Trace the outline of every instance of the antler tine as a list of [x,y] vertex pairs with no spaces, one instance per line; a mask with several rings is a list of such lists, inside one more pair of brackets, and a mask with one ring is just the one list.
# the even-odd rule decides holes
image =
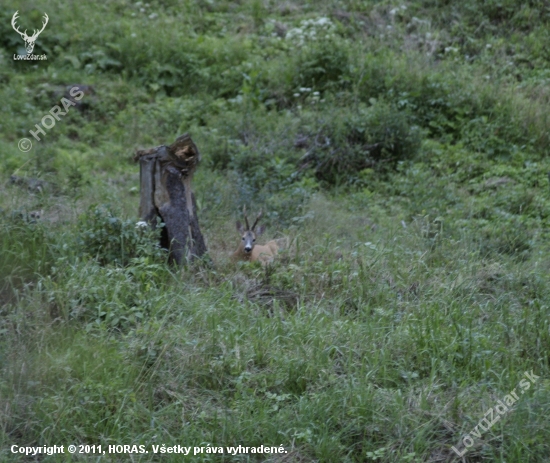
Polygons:
[[[44,12],[43,21],[43,25],[42,29],[39,30],[35,29],[34,30],[33,38],[38,36],[45,28],[48,23],[49,19],[48,15],[45,13]],[[45,18],[45,23],[44,21]]]
[[13,29],[17,32],[22,36],[26,36],[26,31],[25,29],[25,33],[24,33],[19,30],[19,26],[16,26],[16,22],[19,17],[18,15],[18,11],[15,11],[17,12],[13,15],[11,24],[12,24]]
[[250,230],[250,228],[246,212],[246,205],[244,205],[243,208],[243,213],[246,226],[246,229],[249,230]]
[[262,216],[262,211],[261,209],[253,225],[251,230],[253,231],[255,228],[258,222]]
[[[43,26],[41,30],[39,31],[42,32],[44,30],[49,21],[49,18],[47,14],[45,13],[44,12],[43,21]],[[45,23],[44,21],[45,18]]]

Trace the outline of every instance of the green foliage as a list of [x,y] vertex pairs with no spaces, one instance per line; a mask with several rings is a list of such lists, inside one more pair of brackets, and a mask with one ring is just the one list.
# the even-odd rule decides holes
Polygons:
[[134,257],[147,257],[162,260],[163,252],[159,244],[161,224],[157,226],[156,230],[151,230],[147,225],[130,220],[124,220],[115,216],[112,210],[107,206],[100,206],[92,205],[87,212],[80,218],[78,242],[82,253],[95,259],[103,265],[111,263],[123,266],[127,266]]
[[103,267],[92,261],[87,263],[77,262],[70,265],[66,259],[58,259],[52,271],[53,279],[44,279],[43,284],[51,294],[57,311],[69,320],[84,322],[89,330],[96,326],[104,325],[110,328],[127,329],[143,321],[145,317],[160,311],[165,299],[160,291],[171,279],[168,269],[146,257],[130,259],[131,266],[124,269],[119,267]]
[[29,279],[33,279],[36,274],[47,273],[54,258],[51,247],[53,241],[51,233],[44,225],[38,222],[37,211],[30,211],[23,209],[9,211],[0,211],[0,226],[2,230],[0,241],[0,267],[1,291],[7,291],[11,283],[17,285]]
[[298,91],[301,87],[310,88],[322,92],[337,89],[344,89],[348,87],[350,78],[349,71],[350,60],[348,48],[346,43],[335,39],[323,39],[302,48],[296,55],[294,63],[293,91]]
[[[368,0],[304,2],[227,1],[61,2],[45,0],[38,9],[20,9],[21,26],[32,31],[46,11],[51,21],[36,43],[36,53],[47,53],[48,61],[12,60],[24,44],[9,24],[16,8],[0,10],[0,173],[0,461],[26,461],[27,456],[10,453],[11,445],[145,444],[150,452],[135,458],[145,463],[159,460],[149,445],[284,445],[287,455],[193,456],[190,461],[411,462],[456,460],[453,450],[496,403],[517,387],[526,370],[541,377],[492,428],[484,432],[463,457],[470,461],[549,462],[550,247],[549,126],[550,31],[548,2],[536,0],[443,1],[421,0],[398,4]],[[168,267],[156,232],[135,225],[139,186],[138,166],[129,162],[136,150],[169,143],[184,132],[190,132],[204,159],[192,180],[200,222],[213,266]],[[240,238],[234,229],[245,203],[251,215],[262,207],[267,231],[257,238],[260,244],[276,238],[284,248],[270,267],[229,262]],[[73,108],[26,154],[17,148],[74,82],[94,88],[79,109]],[[11,175],[48,182],[50,187],[38,190],[8,181]],[[186,456],[164,453],[163,463],[181,462]],[[105,455],[100,459],[119,462],[120,455]],[[44,462],[63,460],[56,456],[44,456]]]
[[360,184],[361,171],[374,168],[383,171],[395,166],[398,162],[415,157],[420,147],[421,133],[418,127],[412,125],[411,116],[405,112],[397,110],[390,105],[373,100],[371,106],[361,106],[355,111],[338,112],[325,122],[320,124],[319,130],[309,134],[311,142],[305,161],[313,164],[313,168],[317,178],[331,185],[346,184]]
[[505,217],[499,217],[498,219],[490,221],[484,220],[479,220],[478,225],[480,232],[480,237],[481,251],[485,253],[509,254],[524,258],[531,249],[531,245],[533,241],[533,233],[521,219]]

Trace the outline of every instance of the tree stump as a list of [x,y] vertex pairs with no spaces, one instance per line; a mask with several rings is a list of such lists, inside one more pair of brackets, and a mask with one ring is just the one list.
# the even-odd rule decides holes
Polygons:
[[161,246],[169,250],[169,259],[180,265],[186,261],[190,261],[202,256],[206,251],[205,243],[199,227],[196,203],[191,186],[192,176],[201,158],[198,149],[187,133],[179,137],[171,146],[162,145],[151,149],[137,151],[133,161],[140,162],[140,217],[154,228],[157,223],[157,216],[165,225],[161,234]]

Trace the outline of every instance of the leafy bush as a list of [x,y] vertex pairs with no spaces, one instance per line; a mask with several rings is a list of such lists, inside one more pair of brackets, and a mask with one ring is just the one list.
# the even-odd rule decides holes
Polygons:
[[534,234],[532,230],[521,218],[511,217],[500,217],[499,220],[479,220],[475,223],[479,228],[479,243],[482,254],[508,254],[523,259],[527,258],[532,247]]
[[333,39],[325,39],[303,48],[297,55],[293,67],[295,71],[293,81],[294,86],[293,90],[303,87],[310,87],[316,90],[321,91],[345,88],[349,79],[349,71],[348,69],[350,60],[348,48],[344,42]]
[[162,258],[164,252],[159,245],[161,227],[157,227],[154,231],[131,220],[123,220],[115,216],[110,207],[93,205],[80,219],[80,229],[78,239],[82,252],[96,259],[103,265],[112,263],[124,266],[128,264],[132,258],[143,257]]
[[309,152],[305,159],[308,164],[312,164],[316,177],[330,185],[358,183],[361,170],[372,168],[383,170],[394,166],[400,161],[414,157],[420,148],[421,134],[419,128],[411,124],[411,118],[407,112],[396,110],[392,105],[374,101],[371,107],[360,106],[357,111],[334,114],[330,121],[323,124],[316,134],[310,133]]
[[31,212],[21,209],[7,212],[0,209],[0,225],[2,232],[0,239],[0,291],[4,290],[8,283],[8,279],[12,279],[12,283],[17,283],[21,280],[34,278],[36,274],[48,271],[53,259],[52,246],[54,242],[52,233],[38,221],[37,211]]
[[496,157],[507,157],[524,148],[534,148],[547,146],[548,132],[538,123],[546,116],[542,114],[530,115],[529,103],[515,99],[512,93],[504,95],[469,75],[458,73],[454,75],[450,72],[451,66],[447,68],[443,65],[436,68],[428,62],[416,61],[405,61],[394,55],[382,56],[370,54],[360,59],[360,74],[355,85],[358,98],[365,103],[369,103],[373,98],[383,99],[400,110],[407,110],[411,115],[411,122],[425,129],[428,136],[446,143],[460,143],[476,151],[485,152]]
[[[337,108],[325,120],[323,108],[317,108],[316,103],[285,120],[259,107],[245,120],[239,122],[230,111],[224,115],[224,137],[217,140],[217,146],[213,148],[210,159],[214,167],[237,171],[244,197],[248,197],[261,191],[270,194],[281,191],[297,183],[315,188],[317,183],[306,180],[313,176],[327,185],[345,184],[349,185],[360,182],[360,171],[374,167],[378,171],[391,169],[400,161],[414,157],[419,150],[422,134],[407,110],[400,111],[393,105],[371,99],[371,106],[360,104],[356,110]],[[307,149],[305,155],[300,152],[301,148]]]
[[50,277],[42,279],[42,283],[50,293],[50,298],[65,317],[70,320],[77,320],[96,325],[104,323],[106,327],[124,329],[141,321],[148,315],[163,309],[166,305],[165,293],[162,289],[170,279],[168,266],[153,262],[147,257],[133,258],[131,264],[125,268],[100,266],[95,261],[69,263],[66,259],[61,258],[56,264]]

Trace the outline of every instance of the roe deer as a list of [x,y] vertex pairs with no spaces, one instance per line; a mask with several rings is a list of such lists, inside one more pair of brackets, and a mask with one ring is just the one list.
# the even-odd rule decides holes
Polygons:
[[276,241],[273,240],[264,245],[255,245],[256,237],[262,234],[265,230],[265,226],[261,225],[256,228],[258,222],[262,216],[262,212],[259,213],[252,227],[250,227],[246,213],[246,205],[243,209],[243,213],[246,227],[237,220],[236,225],[237,230],[241,235],[241,241],[238,248],[232,255],[233,260],[258,261],[265,265],[271,262],[277,254],[279,247]]

